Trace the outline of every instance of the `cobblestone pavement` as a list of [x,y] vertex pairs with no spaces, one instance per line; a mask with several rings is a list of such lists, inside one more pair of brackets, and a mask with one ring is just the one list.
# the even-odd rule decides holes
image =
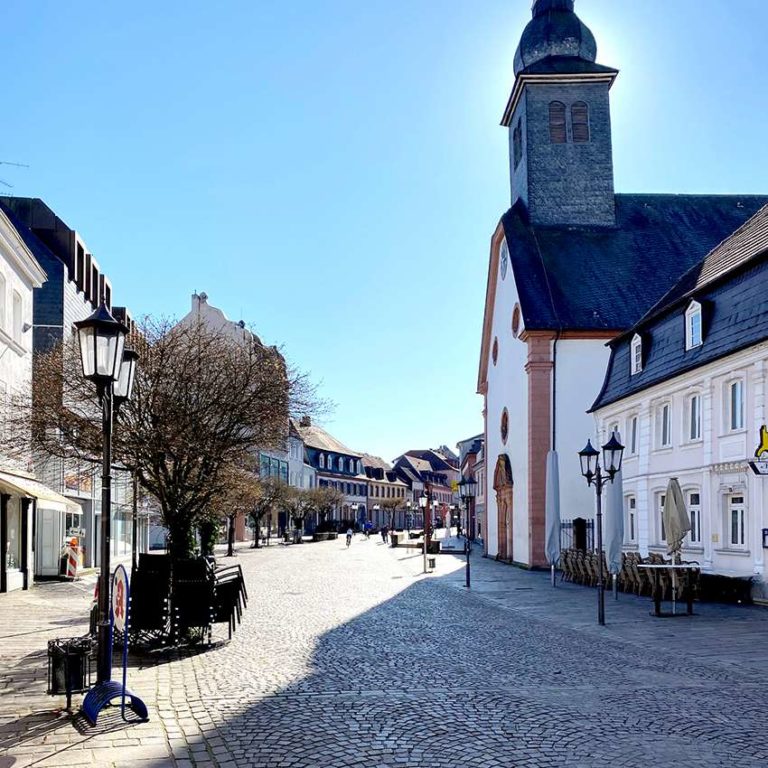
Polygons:
[[723,608],[669,623],[649,618],[647,604],[627,599],[608,613],[619,618],[605,630],[594,628],[594,591],[574,587],[559,589],[548,610],[542,594],[547,579],[475,557],[471,593],[462,587],[461,558],[440,556],[435,575],[421,577],[421,558],[410,550],[391,550],[378,540],[359,537],[348,551],[342,541],[239,552],[251,600],[234,640],[197,655],[182,654],[134,662],[128,682],[150,706],[150,723],[125,726],[116,712],[105,716],[97,730],[52,708],[56,701],[45,696],[44,648],[47,637],[78,634],[85,626],[68,618],[87,609],[93,583],[54,584],[0,598],[0,767],[71,765],[112,766],[252,766],[262,768],[447,768],[672,766],[754,768],[768,765],[765,723],[766,664],[738,664],[739,653],[750,662],[750,646],[765,659],[768,610]]

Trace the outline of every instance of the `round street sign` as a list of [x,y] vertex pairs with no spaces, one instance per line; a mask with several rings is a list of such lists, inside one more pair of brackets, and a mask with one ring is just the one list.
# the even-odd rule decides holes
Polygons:
[[128,580],[127,573],[123,565],[119,565],[116,569],[113,577],[112,588],[112,607],[114,627],[123,632],[125,625],[128,606]]

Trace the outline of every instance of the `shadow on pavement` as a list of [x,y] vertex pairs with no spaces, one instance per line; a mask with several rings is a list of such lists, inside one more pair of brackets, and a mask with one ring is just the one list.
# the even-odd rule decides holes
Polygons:
[[507,609],[456,587],[460,572],[416,581],[393,598],[324,633],[312,649],[310,669],[276,691],[257,680],[249,681],[247,696],[222,691],[211,704],[217,727],[191,745],[195,761],[219,765],[329,768],[528,767],[676,766],[758,768],[768,762],[768,747],[764,742],[764,694],[768,676],[697,657],[696,647],[671,648],[605,636]]

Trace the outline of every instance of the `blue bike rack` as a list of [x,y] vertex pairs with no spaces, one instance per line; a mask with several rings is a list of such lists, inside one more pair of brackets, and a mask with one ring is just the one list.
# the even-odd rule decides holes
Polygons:
[[[141,722],[148,720],[148,711],[144,702],[126,687],[127,677],[128,639],[130,616],[130,584],[124,566],[119,565],[115,571],[115,577],[122,570],[126,586],[125,604],[126,608],[123,643],[123,666],[122,683],[109,679],[96,684],[86,695],[83,701],[82,710],[91,725],[95,725],[99,714],[103,708],[109,705],[117,698],[121,698],[121,713],[123,720],[127,720],[125,715],[126,705],[126,699],[130,700],[128,706],[138,717]],[[110,600],[110,640],[109,649],[111,670],[111,660],[114,631],[114,609]],[[113,590],[115,578],[113,575]]]

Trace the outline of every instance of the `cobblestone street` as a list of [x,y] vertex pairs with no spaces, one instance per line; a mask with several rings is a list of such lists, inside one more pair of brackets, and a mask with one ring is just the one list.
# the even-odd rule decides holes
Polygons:
[[0,766],[246,766],[469,767],[720,766],[755,768],[768,764],[764,711],[767,684],[766,609],[702,607],[697,616],[665,621],[648,617],[649,601],[622,595],[615,607],[609,598],[607,629],[594,626],[594,591],[565,585],[550,593],[546,574],[532,574],[474,557],[472,592],[464,590],[462,558],[439,556],[436,573],[421,578],[421,558],[411,550],[388,549],[378,538],[357,538],[349,550],[340,542],[239,551],[251,600],[234,639],[202,654],[135,660],[128,681],[150,706],[150,723],[125,726],[116,711],[104,716],[97,729],[52,709],[64,701],[45,697],[45,640],[84,631],[86,622],[72,623],[76,610],[84,619],[94,583],[50,584],[2,598],[0,630],[4,648],[0,674]]

